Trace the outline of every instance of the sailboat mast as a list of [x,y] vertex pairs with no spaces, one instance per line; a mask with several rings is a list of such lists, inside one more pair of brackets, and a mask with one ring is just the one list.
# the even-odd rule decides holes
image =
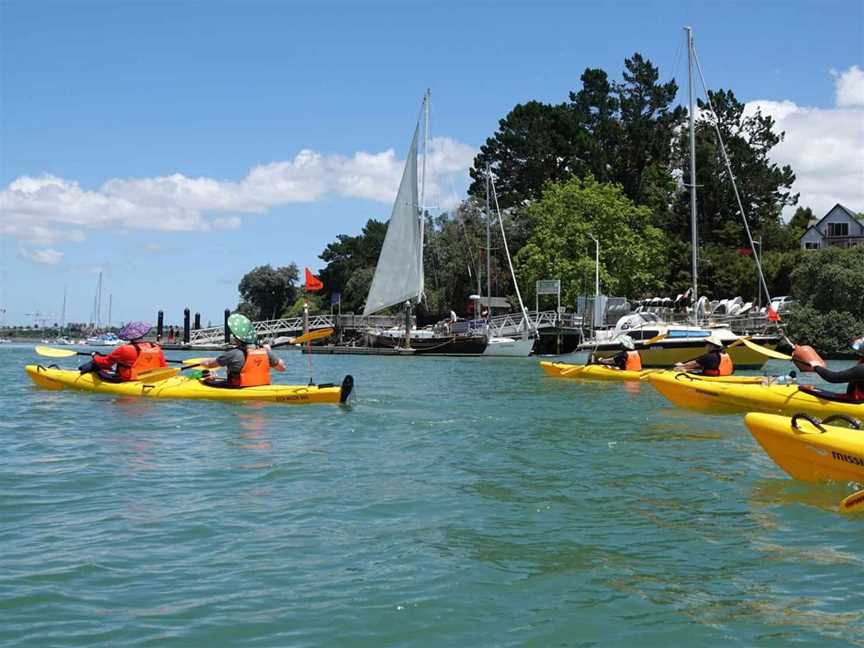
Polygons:
[[[419,251],[420,261],[420,266],[422,269],[423,263],[423,257],[425,233],[425,218],[426,210],[425,195],[428,152],[429,132],[429,117],[431,93],[431,89],[427,89],[424,99],[423,105],[424,125],[423,156],[421,170],[419,198],[419,211],[420,247]],[[424,274],[421,269],[418,289],[417,303],[421,302],[424,289]]]
[[695,149],[695,113],[692,71],[693,65],[693,35],[691,27],[684,27],[687,34],[688,58],[689,121],[690,174],[691,241],[692,253],[692,294],[691,299],[693,306],[693,319],[697,321],[696,306],[698,299],[698,241],[697,218],[696,172]]
[[111,325],[112,314],[112,310],[113,294],[109,294],[108,316],[107,321],[106,328],[110,329]]
[[60,328],[60,334],[65,328],[66,311],[67,299],[67,288],[68,287],[64,286],[63,302],[62,306]]
[[487,272],[486,280],[487,288],[486,292],[487,306],[487,321],[491,316],[491,225],[490,196],[490,168],[487,163],[486,170],[486,274]]
[[100,270],[98,277],[97,285],[96,304],[96,326],[97,330],[101,329],[102,318],[101,314],[102,284],[102,273]]

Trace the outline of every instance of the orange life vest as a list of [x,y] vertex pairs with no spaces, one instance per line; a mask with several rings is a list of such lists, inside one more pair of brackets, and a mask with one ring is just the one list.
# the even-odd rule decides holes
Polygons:
[[246,361],[239,375],[229,377],[229,384],[239,387],[251,387],[271,384],[269,357],[267,350],[262,348],[255,348],[244,350]]
[[627,371],[641,371],[642,369],[641,357],[638,351],[627,351],[627,355],[626,362],[624,369]]
[[134,362],[130,365],[118,363],[117,376],[124,381],[130,381],[137,380],[140,373],[156,369],[165,366],[161,347],[155,344],[147,342],[131,343],[130,345],[137,351],[137,356]]
[[732,375],[734,371],[734,366],[728,353],[722,351],[719,353],[720,357],[720,361],[718,369],[704,370],[702,373],[707,376],[719,376],[719,377]]

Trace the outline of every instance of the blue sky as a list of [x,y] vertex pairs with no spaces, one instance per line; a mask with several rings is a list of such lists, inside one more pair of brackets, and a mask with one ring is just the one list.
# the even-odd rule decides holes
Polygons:
[[[441,204],[464,191],[470,157],[514,104],[528,100],[564,101],[585,67],[601,67],[618,79],[625,57],[638,50],[683,84],[687,69],[681,26],[691,24],[708,82],[777,113],[792,142],[778,159],[802,166],[802,193],[817,207],[834,198],[864,211],[859,185],[862,112],[860,70],[864,65],[864,2],[442,2],[425,4],[404,2],[102,1],[55,2],[0,0],[0,189],[3,193],[0,293],[8,322],[25,322],[35,310],[58,317],[65,285],[69,294],[68,320],[89,319],[98,268],[105,270],[105,292],[114,294],[114,320],[153,319],[159,307],[177,322],[185,305],[215,321],[237,301],[236,286],[244,271],[264,263],[320,267],[318,255],[337,233],[356,233],[370,216],[386,220],[423,92],[433,90],[432,134],[441,137],[437,199]],[[831,155],[840,170],[854,168],[842,184],[831,166],[812,161],[818,131],[834,123],[845,150]]]

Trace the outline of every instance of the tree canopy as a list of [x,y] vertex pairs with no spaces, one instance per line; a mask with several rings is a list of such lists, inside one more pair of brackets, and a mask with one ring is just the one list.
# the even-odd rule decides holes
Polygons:
[[238,290],[243,301],[238,307],[239,311],[254,319],[262,320],[275,319],[281,316],[287,307],[295,301],[298,291],[297,285],[299,274],[296,264],[292,264],[274,269],[270,264],[259,266],[244,275],[239,283]]

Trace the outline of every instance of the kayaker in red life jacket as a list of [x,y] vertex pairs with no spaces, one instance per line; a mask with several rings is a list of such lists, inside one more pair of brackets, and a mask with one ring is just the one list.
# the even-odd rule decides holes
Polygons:
[[834,371],[820,365],[818,361],[811,361],[810,365],[819,376],[830,383],[839,383],[848,382],[846,395],[852,400],[864,402],[864,335],[851,340],[850,346],[859,357],[858,364],[841,371]]
[[635,349],[635,344],[632,338],[627,335],[622,335],[616,339],[622,345],[622,351],[612,357],[598,360],[598,364],[616,367],[621,370],[634,371],[642,371],[641,355]]
[[257,336],[251,321],[242,314],[235,313],[228,318],[228,325],[235,342],[235,348],[228,350],[214,359],[205,360],[201,365],[206,368],[221,366],[225,367],[227,372],[227,380],[207,380],[207,384],[216,387],[245,388],[271,384],[270,371],[271,367],[280,372],[285,370],[285,363],[271,351],[268,345],[257,346]]
[[137,380],[140,373],[167,366],[161,347],[157,344],[144,341],[144,336],[150,331],[151,326],[144,322],[130,322],[117,333],[119,338],[128,342],[117,347],[107,356],[96,352],[92,354],[92,360],[79,367],[80,373],[96,372],[104,380],[114,382],[125,382]]
[[676,364],[675,369],[681,371],[693,372],[698,371],[703,375],[708,376],[728,376],[733,374],[734,370],[734,366],[728,353],[723,350],[723,342],[716,333],[712,333],[706,340],[706,353],[696,359],[683,363]]

